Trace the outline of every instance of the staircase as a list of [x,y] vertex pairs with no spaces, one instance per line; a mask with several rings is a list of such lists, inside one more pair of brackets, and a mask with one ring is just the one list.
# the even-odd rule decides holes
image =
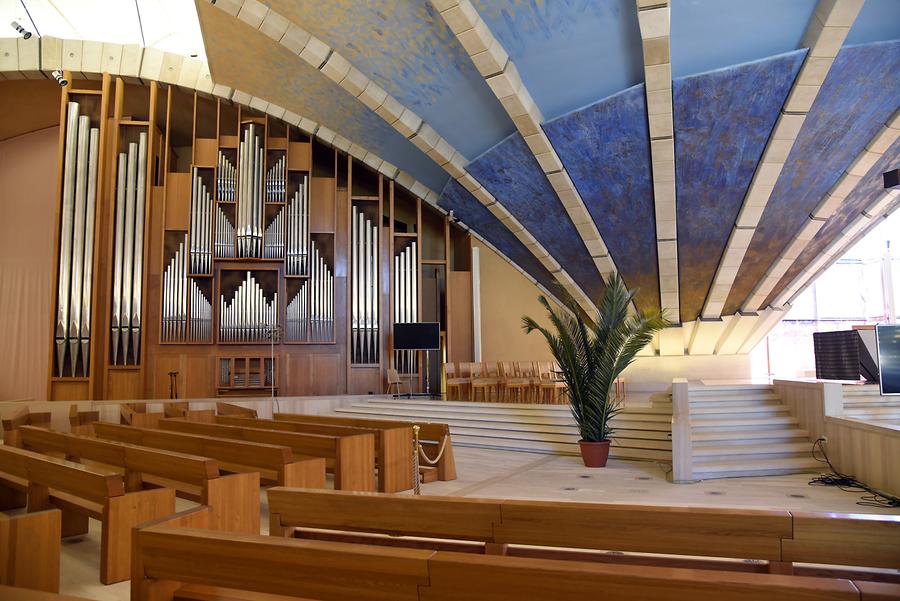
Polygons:
[[[549,454],[579,455],[578,431],[568,406],[524,404],[373,398],[336,410],[338,414],[351,414],[358,417],[436,421],[449,424],[454,446],[483,448]],[[665,461],[671,461],[671,405],[669,398],[646,403],[630,405],[611,421],[616,430],[611,448],[611,457]]]
[[881,396],[879,385],[843,385],[843,417],[858,419],[880,425],[900,425],[900,396]]
[[689,392],[693,456],[693,478],[706,479],[743,476],[780,475],[821,470],[821,464],[811,456],[812,443],[807,432],[799,427],[797,419],[791,416],[788,409],[769,385],[743,385],[739,386],[691,386]]

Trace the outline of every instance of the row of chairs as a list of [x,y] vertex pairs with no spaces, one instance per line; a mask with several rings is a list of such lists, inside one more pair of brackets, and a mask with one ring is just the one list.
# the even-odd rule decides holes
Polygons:
[[503,361],[499,362],[465,362],[445,364],[447,395],[450,400],[490,401],[520,403],[566,404],[568,400],[566,383],[559,377],[559,368],[556,363],[548,361],[530,361],[516,362]]

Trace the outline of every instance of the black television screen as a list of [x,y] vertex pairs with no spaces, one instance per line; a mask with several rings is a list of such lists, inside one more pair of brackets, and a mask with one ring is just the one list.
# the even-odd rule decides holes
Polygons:
[[876,325],[876,336],[878,352],[880,390],[882,395],[895,395],[900,394],[900,325]]
[[854,330],[819,332],[813,333],[816,374],[816,379],[858,381],[861,377],[867,381],[874,383],[878,377],[876,363],[866,347],[858,331]]
[[419,323],[400,323],[394,324],[394,333],[393,346],[395,350],[440,350],[440,336],[439,323],[435,322],[421,322]]

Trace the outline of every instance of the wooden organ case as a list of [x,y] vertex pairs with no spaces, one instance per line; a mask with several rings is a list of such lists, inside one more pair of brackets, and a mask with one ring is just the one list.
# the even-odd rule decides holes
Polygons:
[[229,102],[152,81],[146,85],[104,75],[99,80],[70,80],[61,96],[56,274],[48,397],[52,400],[169,398],[174,378],[179,397],[357,394],[382,393],[387,368],[395,367],[421,389],[424,375],[422,358],[391,349],[393,322],[440,321],[446,353],[452,343],[446,332],[467,330],[458,323],[449,329],[450,284],[471,286],[471,278],[452,278],[454,256],[468,257],[471,239],[443,214],[364,163],[267,114]]

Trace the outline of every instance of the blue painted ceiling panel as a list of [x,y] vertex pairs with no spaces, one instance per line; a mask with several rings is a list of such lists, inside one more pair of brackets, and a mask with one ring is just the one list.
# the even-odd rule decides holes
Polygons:
[[786,287],[819,256],[831,242],[840,237],[842,230],[885,193],[883,177],[884,172],[900,167],[900,140],[896,140],[844,200],[836,212],[832,215],[778,283],[765,304],[772,302],[780,291]]
[[783,250],[800,230],[811,212],[897,108],[900,101],[900,77],[887,77],[883,75],[900,73],[900,41],[844,47],[839,53],[807,117],[768,202],[725,307],[725,313],[729,314],[740,308],[751,292]]
[[604,290],[602,279],[579,234],[533,155],[521,135],[517,132],[468,165],[467,169],[540,243],[563,267],[593,301],[599,302]]
[[473,0],[474,5],[515,63],[523,80],[547,120],[641,82],[643,78],[642,46],[634,0]]
[[654,207],[651,172],[649,139],[644,88],[642,84],[544,124],[544,128],[592,216],[627,287],[638,290],[634,301],[640,310],[660,307]]
[[866,0],[845,41],[845,45],[852,45],[880,41],[886,41],[900,39],[900,2],[896,0]]
[[449,142],[468,158],[475,157],[514,131],[515,127],[443,19],[427,0],[381,0],[377,2],[362,2],[355,0],[269,0],[272,7],[333,47],[362,72],[429,123]]
[[460,218],[465,225],[476,232],[539,282],[549,291],[560,299],[564,298],[565,292],[558,284],[553,276],[519,239],[515,237],[503,223],[458,182],[451,179],[445,187],[438,201],[439,206],[448,211],[453,210],[456,217]]
[[692,321],[699,316],[748,188],[771,132],[805,55],[804,50],[788,54],[673,81],[676,169],[678,241],[681,321]]
[[319,123],[361,145],[404,170],[434,190],[440,190],[449,177],[446,172],[376,114],[299,57],[265,35],[206,2],[198,2],[198,12],[211,71],[215,81],[260,97]]
[[671,4],[671,53],[673,77],[691,75],[793,51],[800,48],[801,39],[815,8],[817,0],[679,0]]

